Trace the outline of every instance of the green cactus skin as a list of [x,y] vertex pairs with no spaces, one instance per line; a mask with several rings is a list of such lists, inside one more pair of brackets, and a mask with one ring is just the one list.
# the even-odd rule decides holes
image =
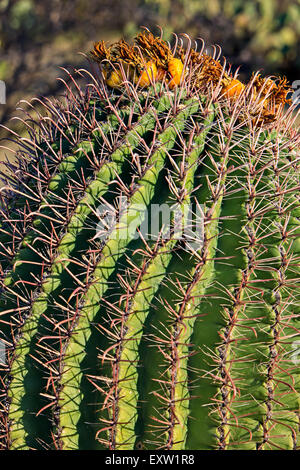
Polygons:
[[[143,90],[126,85],[123,89],[111,91],[95,78],[84,92],[75,86],[76,93],[69,90],[64,105],[44,102],[46,116],[28,127],[30,139],[18,139],[20,149],[16,166],[11,165],[1,195],[0,255],[1,259],[0,338],[6,349],[6,361],[1,368],[1,448],[14,450],[39,449],[195,449],[295,450],[299,448],[300,406],[300,372],[297,351],[300,334],[299,140],[290,110],[268,125],[254,124],[250,114],[251,100],[246,105],[242,96],[233,103],[217,94],[198,94],[186,81],[171,92],[165,83]],[[157,237],[138,236],[146,214],[135,209],[143,204],[149,213],[153,204],[176,205],[182,223],[187,224],[187,207],[202,208],[203,240],[195,233],[196,248],[186,239],[178,238],[178,226],[173,215],[168,236],[161,220]],[[98,208],[105,201],[116,208],[117,222],[104,240],[97,238]],[[126,198],[127,208],[124,213],[118,204],[120,195]]]

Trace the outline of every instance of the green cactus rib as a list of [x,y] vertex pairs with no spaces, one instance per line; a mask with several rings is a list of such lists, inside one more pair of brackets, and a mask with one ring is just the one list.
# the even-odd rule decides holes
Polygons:
[[90,326],[96,315],[99,308],[99,302],[108,287],[107,281],[115,266],[117,259],[121,257],[125,249],[145,215],[141,213],[137,214],[136,207],[149,205],[154,192],[155,184],[166,160],[168,150],[174,146],[178,132],[184,129],[185,123],[189,116],[197,112],[199,105],[199,100],[193,99],[184,104],[184,109],[180,111],[169,126],[163,131],[158,140],[160,147],[153,153],[148,162],[149,168],[141,179],[137,183],[137,188],[131,198],[124,221],[122,217],[113,232],[103,249],[101,259],[95,269],[92,282],[86,293],[83,306],[76,327],[76,334],[72,335],[64,358],[64,370],[62,374],[62,387],[59,398],[60,412],[61,440],[65,449],[72,449],[77,448],[77,435],[76,424],[80,417],[79,406],[81,393],[80,384],[82,377],[80,365],[85,356],[85,346],[90,335]]
[[[124,305],[126,315],[122,315],[122,324],[119,343],[123,346],[116,347],[115,357],[114,376],[109,387],[114,389],[114,394],[109,396],[108,407],[113,409],[110,418],[113,423],[110,430],[109,443],[110,447],[120,450],[126,450],[134,448],[136,437],[135,427],[138,410],[138,388],[137,390],[139,347],[143,331],[143,327],[153,298],[165,276],[167,267],[173,255],[173,250],[178,241],[178,234],[175,229],[173,234],[167,242],[161,242],[162,246],[156,244],[154,249],[139,270],[138,279],[130,293],[130,303]],[[186,209],[190,202],[190,193],[193,189],[194,176],[199,158],[204,148],[205,138],[210,128],[214,115],[212,111],[208,118],[202,122],[203,130],[193,141],[193,149],[186,159],[185,164],[187,169],[179,178],[178,197],[184,189],[185,196],[183,202],[177,201],[183,220],[182,224],[186,227]],[[120,364],[116,373],[116,363]],[[129,305],[129,309],[126,313],[126,305]],[[116,403],[112,403],[115,399]]]
[[[195,344],[205,344],[205,349],[201,351],[202,355],[197,361],[195,356],[191,361],[191,367],[197,367],[198,372],[191,373],[191,380],[199,379],[200,371],[203,375],[204,381],[201,385],[196,382],[195,395],[200,396],[198,404],[191,402],[191,411],[196,420],[201,420],[203,428],[203,434],[197,436],[195,432],[195,422],[191,420],[189,436],[189,449],[198,446],[204,449],[217,447],[226,434],[222,419],[207,412],[207,406],[213,407],[212,397],[221,401],[223,389],[218,390],[218,384],[208,379],[217,374],[211,366],[208,370],[207,363],[216,362],[222,366],[222,378],[226,377],[224,370],[227,365],[224,356],[220,360],[218,356],[222,352],[221,347],[215,349],[218,342],[218,331],[221,335],[226,329],[223,325],[222,311],[224,303],[236,284],[240,279],[238,267],[242,269],[245,264],[244,256],[239,252],[239,233],[244,224],[246,193],[243,187],[244,181],[242,168],[230,174],[227,178],[229,190],[229,195],[224,197],[222,215],[219,231],[224,236],[219,238],[214,269],[215,275],[210,287],[207,292],[207,298],[201,303],[199,311],[200,317],[195,326],[193,339]],[[232,154],[227,166],[231,166]],[[222,405],[220,413],[228,410],[223,411]],[[203,374],[203,368],[207,373]],[[234,165],[239,168],[239,164]],[[226,218],[231,216],[231,220]]]
[[[243,314],[243,328],[254,328],[259,311],[259,329],[256,327],[256,336],[239,348],[234,348],[234,358],[231,369],[231,375],[239,384],[239,397],[232,402],[232,413],[239,416],[239,404],[243,402],[243,413],[249,417],[239,417],[239,424],[230,435],[228,449],[235,448],[240,441],[239,448],[267,450],[281,448],[289,450],[297,449],[297,432],[299,424],[299,400],[297,396],[300,385],[297,367],[288,356],[292,349],[290,343],[295,333],[295,327],[300,327],[297,312],[299,312],[299,252],[294,234],[284,234],[284,227],[293,229],[289,223],[294,211],[289,197],[285,196],[291,187],[291,179],[289,173],[276,170],[288,162],[282,158],[276,161],[276,155],[271,153],[270,179],[257,181],[253,177],[249,179],[247,191],[248,195],[258,193],[246,206],[247,214],[252,216],[248,223],[244,250],[247,257],[247,266],[243,274],[244,285],[240,288],[239,297],[242,304],[237,307]],[[256,363],[260,363],[260,368],[245,367],[245,362],[239,362],[246,357],[251,358],[255,355]],[[261,299],[253,297],[253,286],[261,292]],[[264,222],[261,216],[254,215],[259,207],[259,212],[264,211]],[[233,333],[233,337],[242,338],[241,332]],[[255,442],[250,442],[250,436],[255,432]],[[266,185],[271,188],[269,194],[265,194]],[[247,389],[240,380],[242,376],[247,384]],[[254,168],[258,156],[251,161]],[[259,266],[263,266],[267,272],[259,270]],[[287,375],[286,371],[292,372],[293,376]],[[263,350],[261,345],[263,341],[265,345]],[[250,396],[256,400],[251,402]],[[282,421],[283,412],[285,417]]]
[[[206,294],[198,308],[199,317],[196,321],[192,338],[192,343],[198,345],[198,354],[192,357],[190,363],[191,369],[190,380],[194,385],[193,393],[197,396],[197,400],[191,401],[190,411],[195,420],[190,421],[188,437],[188,449],[198,448],[205,449],[217,448],[217,429],[218,417],[211,414],[212,398],[218,394],[218,383],[214,378],[217,373],[217,367],[214,360],[218,361],[216,347],[219,341],[219,333],[222,329],[223,325],[222,315],[219,313],[226,298],[223,291],[228,295],[226,288],[230,292],[238,277],[237,272],[237,266],[243,266],[243,257],[240,257],[238,250],[238,237],[233,237],[233,233],[239,232],[244,214],[243,206],[245,198],[238,182],[237,187],[231,186],[233,194],[236,190],[235,198],[227,199],[225,194],[223,198],[222,211],[218,230],[220,235],[218,240],[214,262],[214,272],[210,285],[207,289]],[[203,432],[196,435],[195,431],[197,420],[201,420]],[[227,180],[232,184],[231,175],[227,175]]]
[[[16,358],[13,362],[10,373],[13,379],[7,394],[11,399],[10,411],[9,416],[12,421],[11,430],[12,448],[20,449],[26,447],[26,439],[27,433],[22,424],[24,413],[22,409],[22,399],[26,394],[23,385],[26,375],[25,360],[30,351],[32,340],[36,334],[41,316],[47,309],[51,294],[59,287],[61,274],[69,263],[69,257],[81,232],[85,230],[84,223],[87,217],[92,211],[92,204],[96,202],[101,195],[108,191],[108,183],[115,178],[115,174],[120,172],[131,150],[138,145],[142,136],[156,125],[156,115],[151,111],[140,118],[136,126],[126,135],[126,143],[122,144],[111,156],[110,161],[104,164],[88,187],[82,200],[68,224],[68,230],[59,243],[56,256],[51,267],[51,273],[42,286],[42,291],[30,306],[31,310],[28,318],[22,328],[21,337],[17,343],[15,352]],[[171,102],[164,97],[153,105],[157,112],[164,112]]]
[[177,309],[171,334],[170,343],[173,347],[170,359],[170,371],[168,379],[170,390],[168,394],[169,401],[168,408],[168,415],[171,425],[168,435],[167,448],[174,450],[186,448],[189,413],[190,413],[189,405],[191,398],[188,385],[188,366],[189,350],[195,321],[197,317],[199,305],[213,277],[214,261],[218,236],[218,228],[221,212],[224,188],[226,181],[229,141],[220,152],[221,158],[214,154],[213,159],[219,163],[218,178],[215,184],[214,200],[204,215],[204,222],[205,226],[203,247],[196,267],[191,274],[192,279],[185,288],[184,296],[180,305]]
[[[225,325],[220,330],[221,343],[217,349],[217,353],[221,371],[220,376],[223,377],[223,382],[215,396],[219,402],[216,408],[216,412],[219,422],[216,430],[217,440],[217,445],[219,449],[225,449],[228,443],[235,431],[235,425],[232,407],[238,393],[237,388],[232,371],[236,359],[235,354],[234,341],[244,341],[245,335],[243,338],[244,328],[248,326],[244,323],[242,303],[243,303],[244,281],[244,276],[247,271],[246,256],[246,250],[241,250],[240,246],[243,240],[243,231],[248,227],[247,222],[245,206],[248,195],[243,184],[243,186],[239,192],[241,206],[239,212],[241,215],[241,220],[236,249],[238,250],[239,266],[235,266],[231,282],[227,287],[228,291],[227,296],[231,296],[231,300],[227,299],[226,306],[221,305],[221,316]],[[243,447],[243,439],[238,439],[239,447]],[[237,347],[241,347],[239,342]],[[250,379],[252,381],[253,375]]]
[[[234,224],[224,218],[220,230],[228,233],[224,238],[224,243],[221,238],[218,247],[222,254],[239,253],[230,262],[230,271],[223,261],[215,261],[216,285],[207,292],[211,298],[201,306],[200,313],[208,312],[208,303],[211,302],[210,311],[219,312],[217,317],[204,316],[194,334],[198,344],[205,344],[207,357],[205,362],[205,355],[197,365],[206,369],[208,388],[192,414],[203,423],[204,433],[197,439],[194,425],[191,421],[191,448],[198,446],[202,448],[254,449],[262,437],[261,426],[263,407],[259,406],[266,398],[265,375],[260,368],[264,368],[264,364],[269,354],[268,350],[272,341],[272,335],[266,331],[270,326],[270,314],[272,310],[272,285],[272,270],[262,270],[262,266],[268,267],[268,262],[272,262],[273,270],[278,262],[272,256],[277,249],[278,240],[271,217],[266,217],[265,208],[271,213],[270,204],[275,199],[271,192],[266,199],[266,191],[261,191],[262,196],[257,197],[258,189],[265,189],[268,184],[269,175],[262,179],[259,170],[259,165],[263,168],[268,165],[265,156],[267,151],[262,145],[261,156],[255,148],[255,161],[250,168],[250,174],[257,171],[256,182],[253,177],[242,178],[242,174],[232,174],[235,180],[231,190],[236,196],[238,205],[234,211],[229,193],[229,201],[224,200],[224,216],[235,213],[241,214]],[[260,210],[266,219],[262,227],[255,231],[251,228],[253,222],[248,220],[249,208],[253,205]],[[222,369],[219,379],[222,384],[217,391],[217,371],[215,385],[209,382],[213,369],[209,372],[207,366],[208,356]],[[217,344],[217,337],[213,337],[211,343],[208,339],[210,332],[216,331],[216,321],[219,325],[222,344],[214,351],[212,346]],[[213,419],[199,404],[210,405],[215,412]],[[264,239],[265,243],[270,242],[271,249],[262,248],[259,235]],[[260,269],[255,266],[256,255],[259,259]],[[243,157],[241,152],[240,163],[242,169]],[[274,156],[270,155],[269,163],[274,160]],[[214,403],[209,397],[215,396]],[[259,299],[264,292],[263,300]],[[202,338],[202,334],[205,338],[206,345]],[[196,391],[202,392],[199,386]],[[258,228],[262,220],[258,220]],[[264,278],[260,280],[262,271]]]
[[[141,438],[143,442],[158,445],[170,450],[182,449],[186,448],[190,402],[193,394],[189,389],[188,382],[188,364],[190,360],[191,339],[195,320],[198,315],[199,306],[212,279],[216,245],[218,238],[218,226],[222,207],[223,191],[227,175],[226,170],[228,149],[226,145],[222,147],[215,134],[221,124],[217,122],[212,129],[209,142],[212,147],[212,153],[209,152],[207,144],[205,155],[201,160],[201,173],[197,176],[202,183],[196,194],[197,201],[205,203],[203,210],[204,238],[194,261],[190,260],[186,254],[180,265],[190,265],[184,272],[183,282],[181,283],[179,273],[177,279],[165,279],[163,288],[160,295],[165,299],[158,308],[160,315],[156,313],[151,322],[153,330],[162,331],[161,335],[156,333],[154,342],[159,348],[156,361],[152,358],[145,376],[149,389],[157,374],[157,363],[161,369],[162,358],[164,361],[164,372],[159,380],[160,389],[153,392],[153,398],[147,398],[148,405],[140,404],[144,411],[144,430]],[[163,423],[159,429],[160,436],[155,440],[156,433],[151,431],[156,421]],[[209,191],[212,186],[216,187],[214,193],[209,199],[203,195]],[[147,408],[159,410],[151,419],[151,413]],[[160,324],[164,324],[168,322],[172,325],[162,330]]]

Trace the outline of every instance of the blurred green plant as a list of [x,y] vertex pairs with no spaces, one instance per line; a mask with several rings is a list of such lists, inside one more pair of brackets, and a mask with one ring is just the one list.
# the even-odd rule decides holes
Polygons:
[[[50,40],[53,34],[71,29],[80,30],[90,39],[99,31],[99,27],[110,30],[115,29],[128,36],[142,24],[151,27],[161,23],[166,29],[166,36],[172,32],[188,31],[192,35],[196,34],[213,43],[218,42],[222,47],[226,56],[235,55],[246,48],[251,60],[259,56],[270,67],[285,68],[290,64],[300,68],[298,51],[300,40],[300,0],[148,0],[116,0],[113,4],[107,0],[98,1],[92,0],[88,2],[81,0],[49,0],[45,2],[38,0],[0,0],[0,38],[2,49],[19,46],[33,47],[36,40],[44,42]],[[219,28],[220,23],[227,23],[227,28]],[[225,41],[230,33],[231,41]]]
[[[297,52],[300,41],[300,0],[294,0],[180,0],[145,0],[145,4],[152,8],[160,19],[160,23],[168,22],[170,29],[178,32],[186,29],[190,30],[192,35],[196,33],[201,36],[202,32],[198,29],[199,24],[207,22],[216,38],[223,34],[224,30],[219,31],[212,26],[219,19],[226,20],[232,24],[234,39],[230,44],[226,43],[221,44],[226,55],[233,55],[238,48],[243,49],[245,44],[248,51],[248,55],[257,62],[258,55],[270,73],[273,68],[285,69],[292,64],[299,69],[300,65],[300,58]],[[212,42],[217,42],[212,35]]]

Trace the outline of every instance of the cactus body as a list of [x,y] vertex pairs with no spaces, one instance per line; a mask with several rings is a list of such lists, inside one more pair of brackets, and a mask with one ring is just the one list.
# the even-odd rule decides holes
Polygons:
[[[1,369],[1,447],[12,449],[154,449],[297,449],[299,445],[300,402],[299,333],[299,269],[299,138],[292,124],[292,114],[278,109],[278,100],[284,100],[282,88],[272,86],[269,95],[257,76],[247,86],[230,76],[216,60],[197,52],[171,54],[160,38],[154,48],[151,35],[140,35],[140,47],[147,45],[146,63],[165,70],[158,84],[147,72],[136,52],[123,42],[119,59],[100,42],[93,53],[100,61],[111,59],[111,70],[106,62],[100,78],[96,76],[84,92],[75,85],[64,104],[44,103],[48,115],[28,127],[31,139],[19,139],[20,150],[17,164],[2,190],[0,241],[1,263],[1,342],[7,353]],[[153,207],[170,215],[168,220],[153,213]],[[110,88],[112,70],[120,80]],[[131,82],[125,71],[137,66]],[[103,207],[112,218],[106,227]]]

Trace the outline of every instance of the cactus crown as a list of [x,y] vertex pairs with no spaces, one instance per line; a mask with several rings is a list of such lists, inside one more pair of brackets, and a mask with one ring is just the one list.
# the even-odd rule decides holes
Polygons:
[[[235,101],[242,92],[246,86],[230,73],[218,60],[204,53],[203,49],[199,52],[191,47],[190,41],[186,50],[181,43],[178,47],[178,37],[173,52],[170,47],[161,37],[156,37],[148,30],[140,33],[136,36],[134,46],[130,46],[126,41],[122,40],[107,47],[104,41],[96,42],[91,53],[91,58],[101,64],[106,83],[111,87],[121,87],[125,79],[131,79],[142,87],[153,85],[155,82],[165,80],[171,90],[188,76],[193,88],[203,93],[208,91],[211,86],[220,88],[220,92]],[[250,101],[253,105],[258,98],[261,106],[252,114],[255,116],[259,115],[259,121],[269,122],[276,119],[277,114],[286,103],[291,103],[287,96],[292,90],[288,84],[286,78],[279,78],[276,82],[269,77],[264,78],[259,74],[254,74],[250,83],[251,93],[247,93],[248,109]],[[155,69],[150,71],[149,64]],[[128,69],[128,65],[132,68]]]
[[[289,89],[286,79],[275,80],[255,74],[246,85],[216,58],[195,49],[189,39],[185,48],[178,37],[172,50],[163,39],[143,30],[131,46],[123,40],[108,46],[104,41],[96,42],[90,56],[96,63],[94,73],[81,70],[67,77],[65,101],[43,100],[43,115],[25,120],[28,138],[15,137],[19,146],[14,164],[8,163],[1,192],[0,243],[1,273],[0,315],[1,373],[0,443],[3,449],[107,449],[295,449],[299,448],[300,378],[297,350],[300,336],[299,287],[299,136],[294,125],[293,107],[283,111]],[[88,78],[86,89],[79,87],[75,75]]]

